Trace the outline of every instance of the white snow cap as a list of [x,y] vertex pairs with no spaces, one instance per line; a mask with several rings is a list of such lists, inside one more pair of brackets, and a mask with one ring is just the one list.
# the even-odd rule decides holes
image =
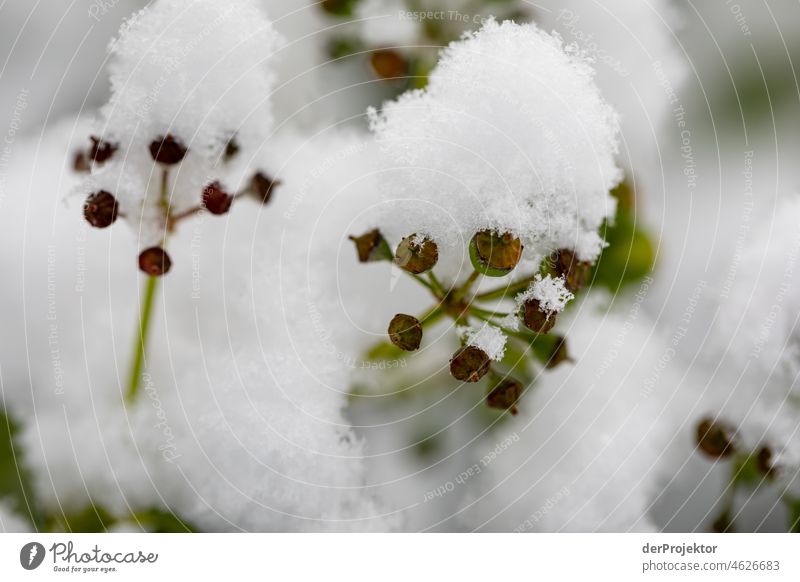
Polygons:
[[476,347],[482,350],[494,361],[499,361],[503,359],[505,352],[507,337],[499,328],[488,323],[485,323],[481,326],[462,326],[458,328],[459,335],[466,338],[466,345]]
[[560,313],[573,298],[574,300],[574,295],[566,288],[564,277],[553,278],[548,274],[544,279],[540,274],[536,274],[534,282],[530,286],[525,292],[517,295],[516,302],[520,306],[530,299],[534,299],[538,301],[540,306],[540,310],[544,313]]
[[[271,132],[273,124],[270,99],[274,84],[271,60],[282,41],[256,0],[236,0],[221,5],[213,0],[160,0],[134,15],[121,29],[119,38],[111,44],[110,78],[112,96],[102,111],[102,122],[96,129],[97,135],[121,149],[105,164],[94,164],[91,177],[81,189],[83,194],[103,189],[117,197],[122,213],[134,219],[144,216],[142,237],[149,243],[156,243],[164,233],[159,208],[160,173],[150,154],[149,145],[165,135],[172,135],[189,149],[181,164],[170,169],[170,205],[177,213],[196,206],[201,202],[203,187],[214,181],[220,181],[227,191],[235,193],[252,174],[251,160]],[[232,163],[223,163],[223,156],[232,138],[239,152]]]
[[621,178],[616,164],[618,116],[601,97],[590,65],[570,47],[565,47],[560,38],[543,32],[534,25],[490,20],[477,32],[467,34],[444,50],[426,89],[408,92],[392,102],[385,103],[381,112],[369,110],[370,123],[385,156],[381,178],[386,203],[380,226],[393,241],[414,232],[428,235],[438,243],[446,261],[447,252],[462,249],[477,231],[485,229],[514,233],[524,241],[526,257],[536,261],[555,248],[573,248],[581,260],[596,260],[604,244],[596,231],[615,211],[615,202],[608,192]]

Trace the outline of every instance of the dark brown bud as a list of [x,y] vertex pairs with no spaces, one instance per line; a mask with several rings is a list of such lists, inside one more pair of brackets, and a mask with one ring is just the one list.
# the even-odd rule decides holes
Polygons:
[[164,249],[160,247],[151,247],[141,252],[139,256],[139,269],[150,276],[162,276],[168,273],[171,267],[171,259]]
[[493,386],[486,399],[487,405],[491,408],[502,410],[508,410],[512,415],[516,415],[518,411],[516,404],[520,398],[524,390],[523,384],[512,377],[502,378]]
[[202,197],[203,205],[211,214],[218,215],[227,213],[230,209],[234,197],[223,190],[220,182],[213,182],[204,188]]
[[281,181],[273,179],[267,175],[261,172],[257,172],[251,180],[251,188],[258,198],[263,204],[267,204],[271,199],[274,189],[281,185]]
[[391,321],[388,328],[389,337],[392,344],[405,351],[416,351],[420,346],[423,335],[423,330],[419,320],[412,316],[404,314],[397,314]]
[[369,59],[370,67],[376,76],[382,79],[396,79],[406,77],[409,73],[409,64],[407,59],[398,51],[391,49],[381,49],[371,52]]
[[734,523],[729,511],[724,511],[711,523],[711,531],[714,533],[734,533]]
[[551,354],[545,363],[545,367],[549,369],[554,369],[564,362],[574,362],[569,355],[566,338],[562,336],[556,336],[556,340]]
[[771,449],[766,446],[762,446],[758,451],[756,457],[756,465],[760,473],[768,480],[772,480],[777,476],[778,470],[773,463],[772,454]]
[[588,282],[592,267],[591,263],[584,261],[579,261],[574,252],[567,249],[560,249],[557,255],[556,268],[559,274],[565,277],[565,285],[568,290],[574,293],[580,290]]
[[226,145],[225,151],[223,155],[223,161],[227,163],[231,161],[240,152],[240,148],[235,138],[231,138]]
[[453,356],[450,361],[450,371],[452,376],[456,379],[465,382],[478,382],[490,369],[490,359],[487,353],[481,349],[473,346],[466,346],[458,350]]
[[106,228],[116,221],[118,214],[118,203],[115,197],[107,191],[99,191],[88,196],[84,206],[84,217],[94,228]]
[[556,312],[543,312],[539,301],[535,299],[529,299],[522,305],[522,319],[525,326],[529,329],[540,334],[546,334],[553,328],[556,322]]
[[73,162],[73,168],[76,172],[83,173],[87,173],[91,171],[91,167],[88,156],[83,150],[75,151]]
[[438,247],[435,242],[429,239],[424,239],[420,241],[416,234],[412,234],[402,240],[397,249],[395,257],[397,265],[404,270],[413,274],[421,274],[433,268],[436,264],[438,260]]
[[729,429],[726,425],[711,418],[707,417],[698,424],[696,432],[696,441],[698,449],[707,456],[714,459],[726,458],[733,455],[735,451],[733,440],[733,431]]
[[187,153],[187,149],[180,141],[170,134],[165,136],[161,136],[150,144],[149,149],[151,155],[154,161],[166,165],[173,165],[181,162]]
[[89,150],[89,158],[99,165],[111,158],[118,149],[118,145],[102,140],[95,136],[91,136],[90,139],[92,144]]
[[487,276],[498,277],[505,276],[513,270],[521,259],[523,248],[520,239],[509,233],[499,235],[489,230],[484,230],[475,234],[470,243],[470,255],[473,266],[479,272]]
[[393,256],[388,244],[378,229],[374,229],[360,236],[350,236],[349,239],[355,243],[359,262],[363,263],[387,260],[392,260]]

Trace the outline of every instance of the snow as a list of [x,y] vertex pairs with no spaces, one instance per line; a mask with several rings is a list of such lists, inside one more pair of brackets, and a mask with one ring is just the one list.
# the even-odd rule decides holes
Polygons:
[[378,111],[370,111],[371,126],[385,156],[380,177],[383,199],[379,223],[392,241],[414,232],[430,236],[439,244],[446,274],[457,275],[463,264],[464,250],[474,233],[483,229],[514,233],[522,239],[526,257],[534,262],[555,248],[573,248],[582,260],[594,260],[604,245],[597,232],[604,220],[614,215],[615,205],[608,192],[621,177],[616,164],[618,117],[600,95],[587,61],[559,39],[532,26],[490,20],[481,29],[446,47],[426,89],[408,92]]
[[458,334],[466,339],[466,345],[476,347],[484,351],[492,361],[501,361],[504,356],[507,337],[499,328],[486,322],[478,326],[463,326],[458,328]]
[[402,0],[363,0],[356,5],[356,17],[361,20],[359,24],[362,40],[371,46],[380,47],[400,47],[414,43],[418,37],[418,21],[406,15],[409,11],[406,2]]
[[554,278],[549,274],[544,278],[537,273],[534,280],[526,291],[520,294],[515,298],[518,305],[521,306],[527,301],[533,298],[539,302],[540,310],[544,313],[560,313],[570,301],[574,299],[574,295],[566,288],[564,277],[558,277]]

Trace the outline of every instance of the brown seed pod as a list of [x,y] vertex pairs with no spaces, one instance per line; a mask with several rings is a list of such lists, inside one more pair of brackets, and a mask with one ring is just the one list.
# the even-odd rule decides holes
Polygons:
[[566,249],[560,249],[557,253],[556,268],[560,275],[564,276],[566,288],[573,293],[575,293],[585,286],[589,279],[591,272],[591,263],[584,261],[579,261],[573,251]]
[[522,256],[523,246],[520,239],[509,233],[499,235],[489,230],[483,230],[475,234],[470,243],[470,258],[475,269],[485,275],[495,277],[505,276],[513,270],[519,262]]
[[164,249],[160,247],[152,247],[142,251],[139,256],[139,269],[148,275],[157,277],[162,276],[168,273],[171,267],[171,259]]
[[514,378],[508,377],[500,379],[492,388],[486,399],[487,405],[491,408],[502,410],[508,410],[512,415],[516,415],[518,411],[516,404],[519,400],[524,390],[523,384]]
[[240,152],[240,148],[236,140],[233,136],[226,144],[224,153],[223,154],[223,161],[227,163],[234,159],[238,154]]
[[382,79],[396,79],[406,77],[409,73],[409,62],[399,51],[392,49],[380,49],[371,52],[369,59],[370,67],[376,76]]
[[396,251],[395,258],[397,265],[402,269],[413,274],[421,274],[433,268],[438,261],[438,247],[435,242],[429,239],[425,239],[420,242],[416,234],[412,234],[402,240]]
[[274,189],[281,185],[282,181],[273,179],[263,172],[257,172],[251,180],[251,188],[263,205],[270,202]]
[[756,465],[760,473],[768,480],[772,480],[777,476],[778,470],[773,463],[772,452],[770,448],[766,446],[762,446],[758,451],[756,457]]
[[360,236],[350,236],[349,240],[353,241],[356,247],[359,262],[363,263],[387,260],[392,260],[393,256],[388,244],[378,229],[374,229]]
[[710,417],[705,417],[698,425],[696,431],[696,441],[698,449],[707,456],[714,459],[726,458],[732,456],[735,452],[735,448],[733,440],[733,431],[723,423],[716,421]]
[[173,165],[181,162],[184,158],[188,150],[180,141],[171,134],[165,136],[161,136],[152,142],[149,146],[150,154],[154,161],[164,165]]
[[420,322],[417,318],[410,315],[402,314],[398,314],[394,316],[389,325],[388,330],[389,337],[392,344],[405,351],[416,351],[420,346],[423,335],[423,330]]
[[234,198],[224,190],[219,182],[213,182],[204,188],[202,197],[203,205],[211,214],[220,215],[227,213],[230,209]]
[[79,150],[75,152],[73,160],[73,168],[76,172],[83,173],[87,173],[91,171],[91,166],[86,152],[82,150]]
[[535,299],[529,299],[522,305],[522,319],[525,326],[529,329],[540,334],[546,334],[553,328],[556,322],[557,316],[555,312],[546,313],[541,310],[541,306],[539,301]]
[[490,371],[490,359],[487,353],[481,349],[473,346],[466,346],[458,350],[453,356],[450,361],[450,371],[452,376],[456,379],[460,381],[473,383],[478,381]]
[[89,158],[99,165],[111,158],[118,149],[118,145],[103,140],[95,136],[91,136],[90,139],[92,144],[89,150]]
[[118,216],[118,203],[116,199],[113,195],[106,191],[102,190],[89,195],[84,205],[84,217],[90,225],[96,228],[106,228],[115,222]]

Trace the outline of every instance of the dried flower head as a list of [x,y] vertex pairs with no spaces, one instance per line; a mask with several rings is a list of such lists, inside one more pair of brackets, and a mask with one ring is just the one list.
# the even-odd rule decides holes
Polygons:
[[517,404],[524,390],[523,384],[514,378],[508,377],[503,377],[492,387],[486,399],[487,405],[491,408],[502,410],[507,410],[513,415],[518,414]]
[[183,160],[187,153],[187,149],[180,140],[176,138],[170,133],[165,136],[161,136],[150,143],[149,148],[150,155],[154,161],[167,166],[178,164]]
[[160,247],[152,247],[142,251],[139,256],[139,267],[141,271],[150,276],[159,277],[168,273],[171,267],[171,259],[165,250]]
[[393,260],[393,255],[387,242],[378,229],[374,229],[360,236],[350,236],[349,239],[355,243],[359,262],[363,263],[387,260]]
[[390,340],[394,345],[405,351],[416,351],[420,346],[423,335],[423,330],[420,322],[417,318],[410,315],[402,314],[398,314],[394,316],[389,325],[388,332]]
[[420,274],[430,270],[435,266],[438,261],[438,247],[435,242],[427,238],[422,238],[415,234],[413,234],[403,239],[397,249],[395,256],[396,262],[399,267],[408,272],[414,274]]
[[459,381],[475,383],[482,379],[490,371],[490,356],[483,350],[474,346],[466,346],[459,349],[452,357],[450,363],[450,371],[452,376]]
[[115,197],[107,191],[102,190],[89,195],[85,203],[83,212],[85,218],[94,228],[106,228],[116,221],[119,212],[118,203]]
[[203,205],[211,214],[218,215],[225,214],[230,210],[234,197],[224,190],[219,182],[213,182],[204,188],[202,197]]
[[469,248],[471,261],[475,269],[486,276],[501,277],[511,272],[517,265],[522,257],[523,247],[520,239],[509,233],[498,234],[490,230],[483,230],[475,234],[471,240]]
[[735,450],[733,439],[733,431],[723,423],[710,417],[702,419],[698,425],[696,431],[696,441],[698,449],[707,456],[714,459],[728,458],[734,454]]

